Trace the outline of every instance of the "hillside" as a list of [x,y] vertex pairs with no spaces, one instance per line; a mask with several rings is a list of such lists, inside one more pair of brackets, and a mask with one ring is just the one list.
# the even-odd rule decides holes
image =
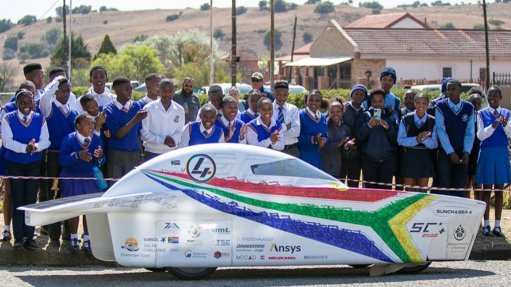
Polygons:
[[[136,36],[143,35],[149,36],[164,33],[171,34],[177,31],[196,28],[209,34],[209,11],[201,11],[197,9],[187,9],[183,10],[156,10],[138,11],[98,12],[85,15],[79,15],[73,14],[71,28],[74,33],[82,36],[92,54],[96,53],[105,34],[109,34],[111,39],[117,48],[134,40]],[[292,28],[295,14],[298,18],[296,48],[304,46],[303,37],[304,32],[310,32],[314,38],[318,36],[332,18],[341,24],[345,25],[363,16],[371,13],[370,9],[361,8],[344,5],[337,5],[335,13],[322,16],[314,12],[314,5],[300,5],[297,9],[275,15],[275,28],[282,32],[283,47],[276,51],[276,57],[290,54],[292,43]],[[474,25],[483,24],[482,9],[479,5],[463,5],[448,7],[427,7],[408,9],[384,9],[381,13],[391,13],[407,11],[419,19],[425,21],[432,27],[438,27],[450,22],[457,28],[473,29]],[[256,8],[249,8],[246,13],[237,17],[237,30],[238,50],[244,50],[250,52],[260,59],[269,58],[269,52],[263,44],[264,33],[270,29],[270,11],[260,11]],[[55,21],[49,23],[44,19],[25,28],[19,25],[0,35],[0,54],[3,49],[3,43],[8,35],[14,35],[21,31],[25,32],[25,37],[17,43],[19,47],[31,43],[37,43],[44,33],[54,27],[61,28],[62,24]],[[213,13],[213,23],[214,29],[220,28],[225,34],[224,38],[219,42],[221,50],[228,52],[231,44],[231,8],[214,8]],[[488,11],[489,19],[498,19],[504,21],[502,29],[511,29],[511,4],[491,3]],[[182,12],[181,16],[177,20],[170,22],[165,22],[166,16]],[[33,60],[48,64],[48,59]],[[7,62],[18,65],[18,60],[14,59]]]

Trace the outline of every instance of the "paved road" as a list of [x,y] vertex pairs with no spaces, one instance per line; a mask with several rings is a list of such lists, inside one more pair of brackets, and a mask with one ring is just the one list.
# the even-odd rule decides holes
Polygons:
[[464,262],[434,263],[423,273],[416,275],[391,275],[380,277],[369,277],[366,269],[353,269],[346,266],[307,267],[257,268],[223,268],[218,270],[205,280],[199,281],[186,281],[178,280],[167,273],[152,273],[143,269],[113,268],[108,269],[95,267],[85,268],[38,268],[0,266],[0,286],[17,287],[34,286],[38,287],[97,286],[122,287],[135,286],[140,287],[149,286],[153,287],[164,286],[284,286],[339,286],[343,285],[372,286],[457,286],[484,287],[511,286],[511,261],[468,261]]

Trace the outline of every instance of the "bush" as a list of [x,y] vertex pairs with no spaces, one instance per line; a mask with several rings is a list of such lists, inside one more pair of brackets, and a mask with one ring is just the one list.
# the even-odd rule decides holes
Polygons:
[[71,89],[72,92],[78,97],[83,95],[87,93],[89,88],[88,87],[78,86],[72,86]]
[[439,28],[442,29],[456,29],[454,25],[455,24],[453,24],[450,22],[449,22],[445,24],[440,26]]
[[46,19],[47,24],[48,24],[52,23],[53,18],[50,16]]
[[210,10],[211,7],[210,7],[209,3],[205,3],[201,5],[200,8],[201,11],[206,11]]
[[314,12],[320,14],[326,14],[330,13],[335,12],[335,8],[331,1],[327,1],[326,2],[320,3],[318,3],[315,7]]
[[313,41],[313,35],[309,32],[304,32],[303,35],[303,39],[304,43],[308,44],[309,43]]
[[13,50],[8,48],[4,48],[2,58],[2,60],[9,60],[15,58],[16,54],[16,51]]
[[4,48],[10,49],[16,51],[17,51],[18,47],[18,40],[17,36],[11,36],[7,38],[4,43]]
[[236,8],[236,15],[238,16],[243,14],[247,12],[247,8],[244,7],[244,6],[240,6]]
[[25,16],[16,23],[25,26],[31,25],[31,24],[36,22],[37,20],[37,18],[35,16],[31,15],[27,15]]
[[259,1],[258,6],[259,6],[259,10],[262,11],[268,10],[268,2],[264,0],[260,0],[262,1]]
[[178,14],[174,14],[172,15],[168,15],[166,18],[166,22],[170,22],[178,19],[179,17],[179,15]]
[[0,33],[7,31],[13,27],[15,25],[9,20],[11,19],[4,19],[0,20]]
[[213,34],[213,37],[216,39],[222,39],[225,35],[221,28],[216,28]]
[[473,29],[476,30],[484,30],[485,28],[484,24],[477,24],[473,26]]
[[379,2],[373,1],[374,2],[369,2],[359,3],[359,7],[367,8],[372,9],[382,10],[384,8]]

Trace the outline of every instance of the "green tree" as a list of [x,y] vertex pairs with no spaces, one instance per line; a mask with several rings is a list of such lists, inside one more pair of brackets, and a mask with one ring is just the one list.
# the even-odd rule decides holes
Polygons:
[[108,10],[106,6],[102,5],[104,6],[100,6],[99,10],[100,12],[104,12]]
[[179,15],[177,14],[171,14],[173,15],[168,15],[166,18],[166,22],[170,22],[178,19],[179,17]]
[[321,0],[308,0],[303,4],[307,4],[314,5],[321,2]]
[[213,34],[213,37],[216,39],[222,39],[225,35],[225,34],[222,30],[221,28],[216,28]]
[[315,7],[314,12],[318,14],[326,14],[330,13],[335,12],[335,8],[332,2],[328,1],[324,1],[326,2],[318,3]]
[[35,16],[31,15],[26,15],[17,22],[17,24],[24,25],[22,26],[27,26],[32,24],[36,22],[37,20],[37,18]]
[[44,42],[45,40],[47,44],[51,46],[55,46],[58,40],[62,33],[59,28],[52,28],[46,32],[41,38]]
[[238,16],[243,14],[247,12],[247,8],[243,6],[238,6],[240,7],[236,7],[236,15]]
[[[73,68],[79,66],[77,65],[83,66],[83,63],[90,63],[91,59],[91,54],[87,46],[84,42],[81,36],[76,37],[73,33],[71,36],[71,41],[72,57],[71,64]],[[63,49],[64,45],[68,46],[68,40],[61,36],[57,44],[55,50],[51,56],[50,61],[50,66],[61,66],[63,62]]]
[[449,22],[445,24],[440,26],[439,29],[456,29],[456,28],[453,23]]
[[[60,6],[55,9],[57,17],[58,18],[62,18],[63,16],[63,6]],[[69,13],[69,6],[67,5],[65,5],[65,10],[67,16]]]
[[4,44],[4,48],[7,48],[12,50],[17,51],[18,47],[18,40],[17,36],[10,36],[5,40]]
[[7,60],[14,59],[16,56],[16,51],[8,48],[4,48],[2,56],[2,60]]
[[378,2],[375,1],[371,2],[361,2],[359,3],[359,7],[367,8],[372,9],[382,10],[383,8],[383,6]]
[[259,0],[258,7],[259,5],[259,10],[262,11],[268,10],[268,1],[264,0],[260,1]]
[[473,26],[473,29],[476,30],[484,30],[485,28],[484,24],[477,24]]
[[[277,30],[275,30],[275,50],[279,50],[282,46],[283,44],[281,40],[281,32]],[[264,44],[269,51],[270,49],[270,40],[271,35],[270,31],[267,31],[264,36]]]
[[81,5],[77,7],[75,7],[72,9],[72,13],[74,14],[89,14],[91,12],[92,8],[92,6]]
[[497,29],[500,29],[503,24],[504,24],[506,23],[502,20],[498,19],[493,19],[493,18],[488,21],[488,23],[492,25],[496,26]]
[[309,43],[313,41],[313,35],[309,32],[304,32],[303,35],[303,39],[304,43],[308,44]]
[[100,48],[98,52],[95,56],[94,58],[98,57],[98,55],[103,54],[117,54],[117,51],[108,34],[105,34],[104,38],[101,44]]
[[11,21],[10,19],[4,19],[0,20],[0,33],[7,31],[13,27],[14,25]]
[[209,8],[211,8],[209,3],[205,3],[201,5],[200,8],[201,11],[207,11],[211,9]]
[[275,7],[274,9],[276,13],[283,13],[297,8],[297,4],[293,3],[289,3],[283,0],[276,0],[274,3]]
[[43,45],[41,44],[31,43],[20,48],[20,52],[28,52],[28,55],[29,53],[31,59],[41,58],[46,57],[49,55],[49,50]]
[[47,18],[47,24],[53,23],[52,22],[53,18],[50,16],[48,17]]

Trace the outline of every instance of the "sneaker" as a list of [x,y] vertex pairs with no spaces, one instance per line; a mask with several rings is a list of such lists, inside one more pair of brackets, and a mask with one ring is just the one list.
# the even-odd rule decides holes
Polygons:
[[30,238],[26,239],[23,245],[26,249],[33,251],[35,251],[38,247],[38,246],[34,239]]
[[76,237],[75,239],[71,239],[70,242],[70,246],[69,248],[72,253],[75,254],[79,251],[79,247],[80,239],[79,241]]
[[82,249],[83,251],[88,254],[92,254],[91,246],[90,244],[90,240],[86,240],[83,242]]
[[491,228],[488,224],[488,226],[486,226],[483,228],[483,232],[484,236],[491,236]]
[[3,242],[7,242],[11,240],[12,236],[10,231],[8,230],[4,230],[2,234],[2,236],[1,241]]
[[500,227],[495,227],[493,230],[493,235],[497,236],[498,237],[504,237],[504,234],[502,232]]
[[20,249],[23,245],[23,240],[21,239],[17,239],[19,240],[15,240],[13,246],[14,249]]

